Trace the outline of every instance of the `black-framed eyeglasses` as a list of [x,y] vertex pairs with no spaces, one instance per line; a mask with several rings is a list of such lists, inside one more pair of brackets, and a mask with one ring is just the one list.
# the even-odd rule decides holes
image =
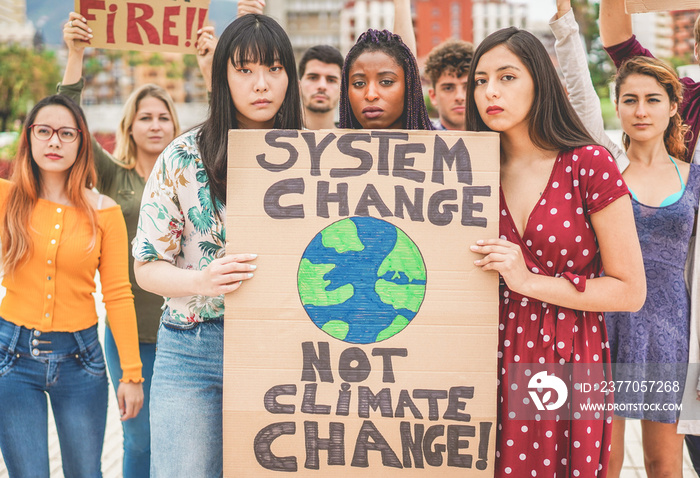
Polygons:
[[42,141],[46,141],[50,140],[55,132],[59,140],[63,143],[72,143],[77,139],[81,130],[73,127],[63,127],[56,129],[48,125],[38,124],[33,124],[29,127],[32,131],[35,138]]

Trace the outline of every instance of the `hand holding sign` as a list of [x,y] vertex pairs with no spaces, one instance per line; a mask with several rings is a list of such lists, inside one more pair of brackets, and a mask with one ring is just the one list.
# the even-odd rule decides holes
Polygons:
[[503,278],[510,289],[516,292],[525,294],[525,286],[530,278],[534,275],[527,268],[520,246],[511,242],[501,239],[490,239],[486,240],[478,240],[475,245],[470,246],[470,250],[479,254],[484,254],[483,258],[474,261],[474,264],[485,271],[494,270],[498,272]]
[[214,26],[207,26],[197,31],[198,35],[196,44],[197,52],[197,62],[206,84],[207,91],[211,91],[212,62],[215,49],[218,41],[214,35]]
[[237,16],[239,17],[248,14],[263,14],[263,10],[265,6],[265,0],[239,0],[237,6],[238,12]]
[[197,283],[198,289],[197,293],[204,296],[213,297],[232,292],[239,288],[243,280],[251,279],[256,266],[245,262],[253,260],[258,256],[254,254],[230,254],[214,260],[205,268],[200,271],[201,276]]
[[92,36],[92,30],[88,27],[86,19],[80,14],[72,11],[69,16],[69,21],[63,26],[63,38],[69,50],[81,53],[88,44],[89,46]]

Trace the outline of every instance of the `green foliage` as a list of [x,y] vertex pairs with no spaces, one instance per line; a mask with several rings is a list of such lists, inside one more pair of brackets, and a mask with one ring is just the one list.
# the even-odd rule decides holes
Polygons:
[[620,124],[619,120],[616,115],[615,106],[609,96],[601,96],[600,102],[605,129],[620,129]]
[[438,118],[438,112],[436,108],[433,105],[430,99],[429,95],[425,94],[424,97],[424,101],[430,118]]
[[[4,146],[0,147],[0,161],[9,161],[13,160],[16,156],[19,142],[19,135],[17,135],[15,139],[10,143]],[[15,133],[2,133],[5,134],[17,134]]]
[[129,66],[134,67],[139,65],[143,63],[143,58],[141,52],[137,51],[129,51],[127,54]]
[[614,66],[603,48],[600,38],[599,27],[597,21],[599,14],[599,7],[598,3],[591,0],[579,0],[571,3],[575,17],[588,52],[589,62],[589,69],[593,83],[597,91],[598,95],[602,98],[609,96],[609,89],[608,84],[614,72]]
[[0,131],[5,131],[9,125],[16,120],[22,120],[32,106],[42,98],[55,92],[56,85],[60,79],[60,70],[53,52],[49,51],[38,52],[32,49],[14,45],[0,46]]
[[103,71],[103,67],[102,63],[97,57],[91,57],[84,61],[83,72],[86,77],[92,77]]
[[194,54],[185,54],[183,57],[183,62],[186,69],[198,69],[198,65],[196,57]]
[[184,65],[181,63],[172,61],[167,64],[166,70],[166,74],[167,78],[182,78],[184,73]]
[[687,55],[673,57],[668,60],[671,66],[677,71],[679,67],[689,65],[694,63],[694,59],[692,53],[685,54]]
[[158,53],[154,53],[147,59],[147,64],[151,66],[162,66],[166,64],[162,56]]

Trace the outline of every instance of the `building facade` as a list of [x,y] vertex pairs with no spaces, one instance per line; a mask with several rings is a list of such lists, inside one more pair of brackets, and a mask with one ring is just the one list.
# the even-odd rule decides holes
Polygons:
[[473,43],[476,45],[482,41],[488,35],[500,29],[513,26],[523,29],[531,30],[528,19],[528,9],[527,4],[521,3],[506,3],[505,0],[473,0]]
[[382,30],[385,29],[392,30],[394,21],[394,6],[392,0],[351,0],[345,2],[340,15],[340,50],[345,56],[357,39],[363,32],[370,28]]
[[472,18],[473,2],[469,0],[417,0],[414,5],[417,54],[419,58],[425,58],[432,48],[450,38],[460,39],[471,42],[473,41],[473,23]]
[[0,3],[0,44],[15,43],[27,47],[31,47],[36,31],[31,22],[27,20],[26,11],[26,0],[2,0]]

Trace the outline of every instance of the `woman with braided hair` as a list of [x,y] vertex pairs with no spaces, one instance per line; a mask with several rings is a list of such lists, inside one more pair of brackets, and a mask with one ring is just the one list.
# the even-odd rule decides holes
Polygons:
[[340,104],[340,127],[356,129],[394,129],[433,130],[424,102],[419,72],[415,58],[400,36],[385,30],[381,31],[370,29],[361,35],[346,57],[342,74]]

